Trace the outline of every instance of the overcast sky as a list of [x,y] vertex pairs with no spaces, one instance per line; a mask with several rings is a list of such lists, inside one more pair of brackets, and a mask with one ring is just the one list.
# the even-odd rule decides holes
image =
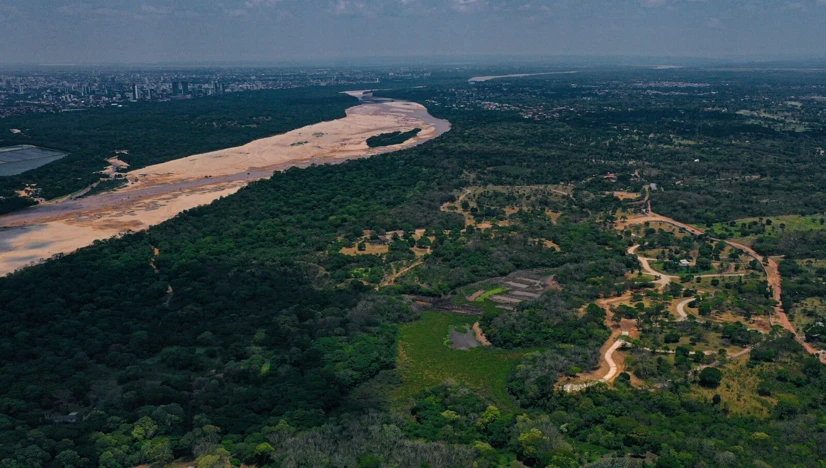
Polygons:
[[826,57],[826,0],[363,0],[0,0],[0,64],[6,63],[225,62],[391,56],[556,55],[590,56],[759,57]]

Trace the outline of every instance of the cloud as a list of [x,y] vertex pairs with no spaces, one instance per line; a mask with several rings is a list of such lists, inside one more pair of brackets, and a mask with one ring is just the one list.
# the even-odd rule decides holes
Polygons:
[[171,11],[169,7],[162,7],[146,4],[142,4],[140,8],[141,12],[146,14],[163,16],[168,15]]
[[336,0],[332,5],[330,9],[333,13],[340,15],[349,15],[358,13],[364,10],[367,6],[365,2],[357,0]]
[[486,6],[486,0],[451,0],[450,2],[452,10],[459,12],[470,12]]
[[238,5],[229,7],[223,6],[222,9],[223,14],[230,17],[241,17],[248,16],[249,13],[254,10],[265,9],[274,9],[283,0],[244,0]]
[[646,7],[653,8],[662,7],[668,5],[673,5],[677,3],[691,3],[706,2],[709,0],[641,0],[641,3]]
[[248,14],[248,9],[243,8],[239,8],[229,9],[225,8],[224,7],[223,12],[226,16],[233,17],[240,17],[247,16]]
[[0,21],[4,19],[19,15],[21,13],[17,7],[10,5],[0,4]]
[[277,5],[281,0],[246,0],[244,3],[244,7],[248,9],[252,9],[262,7],[273,7]]
[[61,14],[66,15],[76,15],[86,13],[91,9],[91,5],[87,3],[79,2],[71,2],[58,7],[55,11]]
[[[384,2],[368,2],[361,0],[336,0],[331,3],[327,11],[332,14],[339,16],[361,16],[369,18],[375,18],[384,12]],[[402,1],[400,6],[411,6],[415,1]]]
[[712,17],[707,22],[707,26],[714,29],[724,29],[724,25],[720,18]]
[[545,4],[540,4],[536,1],[530,1],[532,2],[525,3],[516,7],[516,11],[521,12],[537,12],[549,14],[552,14],[552,8]]
[[782,11],[804,11],[807,9],[805,3],[797,1],[799,2],[789,2],[784,5],[779,9]]
[[146,4],[135,10],[114,8],[106,5],[98,6],[85,2],[69,2],[53,10],[61,15],[70,16],[97,17],[108,18],[126,18],[134,20],[143,20],[148,19],[148,15],[153,14],[158,15],[163,9]]

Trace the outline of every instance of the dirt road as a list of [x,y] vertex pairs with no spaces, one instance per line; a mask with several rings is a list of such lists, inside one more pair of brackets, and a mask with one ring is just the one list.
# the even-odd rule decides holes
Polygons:
[[394,284],[397,279],[406,273],[419,266],[423,264],[423,260],[418,260],[410,265],[406,267],[402,268],[397,271],[394,270],[393,273],[381,281],[379,287],[384,287],[389,286]]
[[[761,264],[767,276],[767,280],[773,298],[778,304],[774,307],[778,323],[792,334],[799,343],[811,354],[817,356],[822,363],[826,364],[826,353],[822,352],[808,343],[799,335],[782,307],[782,281],[776,260],[768,257],[766,264],[762,262],[764,257],[746,245],[728,240],[719,239],[732,247],[743,251],[756,260]],[[705,233],[697,228],[652,212],[649,214],[630,218],[617,224],[619,230],[631,224],[642,224],[646,222],[659,222],[669,224],[697,235],[701,235]]]
[[613,356],[614,352],[618,350],[624,343],[622,340],[617,340],[612,344],[604,354],[604,358],[609,367],[608,372],[599,380],[602,382],[610,382],[617,376],[618,372],[618,368],[617,363],[613,360]]
[[631,293],[627,292],[621,296],[611,298],[601,299],[596,302],[605,312],[604,324],[611,330],[611,334],[604,344],[600,347],[600,360],[597,369],[590,372],[581,374],[576,377],[577,383],[569,383],[562,386],[565,391],[578,391],[600,382],[612,382],[619,373],[620,364],[614,360],[614,355],[623,344],[622,336],[626,333],[630,335],[634,329],[633,321],[625,320],[621,321],[619,325],[613,321],[613,314],[611,306],[631,299]]
[[692,298],[688,298],[681,301],[677,304],[676,309],[678,316],[679,316],[678,321],[683,321],[687,320],[688,316],[687,312],[685,311],[685,307],[694,300],[693,296]]
[[661,291],[670,284],[672,280],[671,276],[661,273],[653,269],[650,265],[650,259],[637,254],[635,253],[641,245],[634,245],[627,250],[628,254],[636,256],[640,262],[643,272],[654,277],[655,281],[652,283],[659,285]]

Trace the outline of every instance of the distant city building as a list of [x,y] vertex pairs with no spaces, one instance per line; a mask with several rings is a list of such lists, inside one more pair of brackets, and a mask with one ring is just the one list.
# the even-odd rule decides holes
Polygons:
[[133,86],[133,97],[135,101],[140,100],[140,90],[137,84],[136,84],[134,85]]

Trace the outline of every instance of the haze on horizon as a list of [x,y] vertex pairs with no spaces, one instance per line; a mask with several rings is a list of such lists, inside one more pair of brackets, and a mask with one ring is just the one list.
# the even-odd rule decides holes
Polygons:
[[826,57],[826,0],[368,0],[0,0],[0,64],[63,64],[197,62],[265,62],[340,59],[350,57],[501,56],[651,56],[772,59]]

